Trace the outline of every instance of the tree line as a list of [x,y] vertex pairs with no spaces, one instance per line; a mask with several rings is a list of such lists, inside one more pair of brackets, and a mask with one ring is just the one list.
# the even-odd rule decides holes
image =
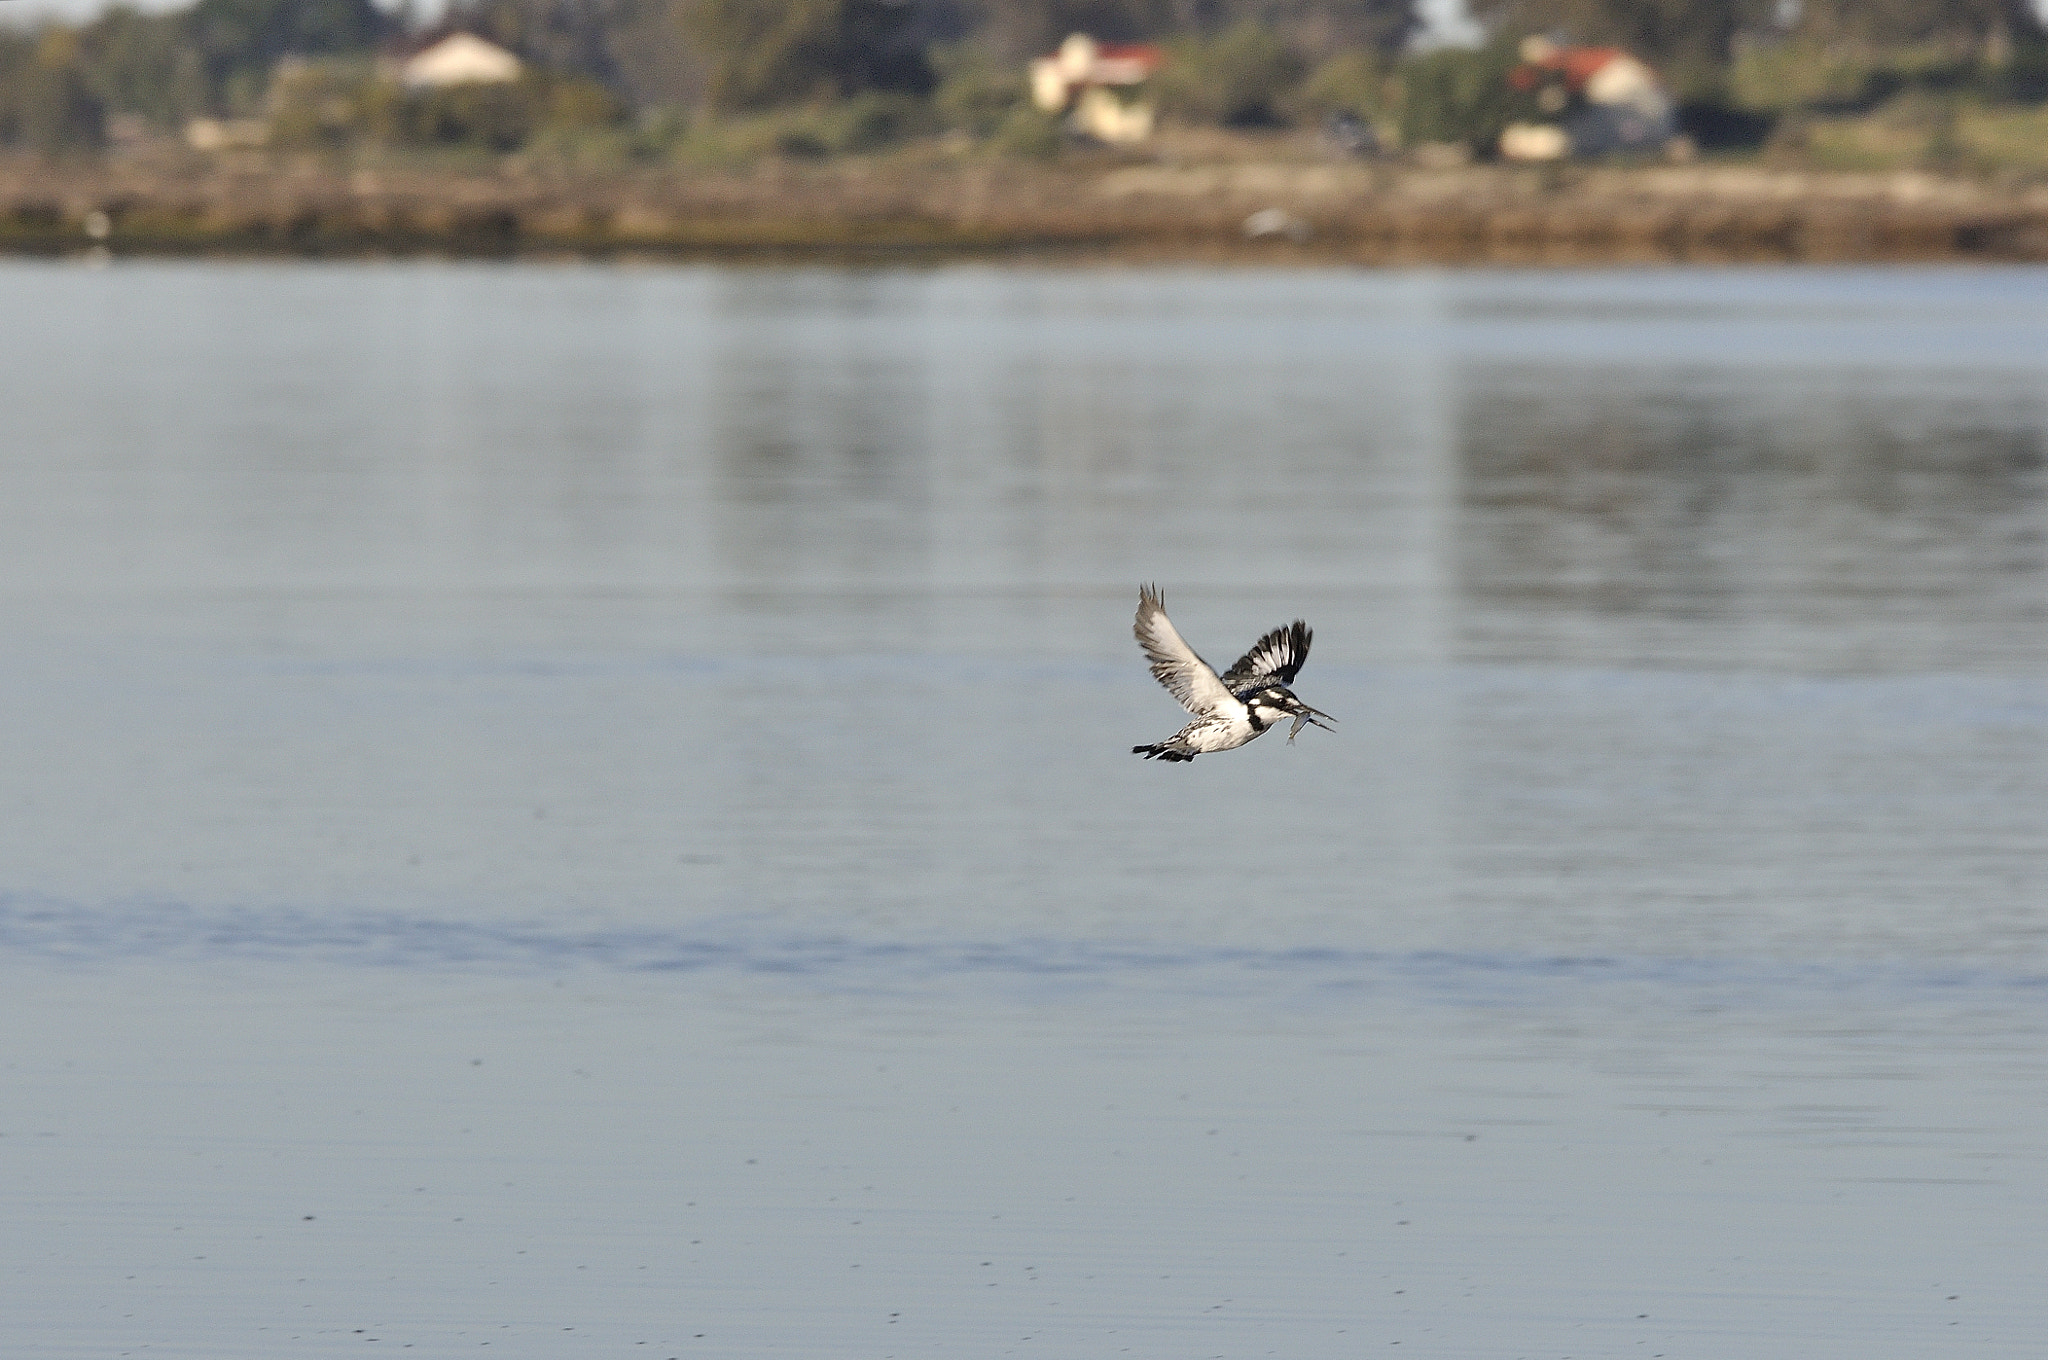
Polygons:
[[512,89],[404,93],[392,85],[375,58],[426,33],[406,9],[390,13],[365,0],[198,0],[185,9],[147,13],[119,4],[90,21],[0,29],[0,142],[55,153],[91,151],[120,123],[172,131],[199,117],[266,117],[286,140],[523,146],[549,128],[608,133],[625,143],[692,122],[782,119],[779,149],[831,152],[944,129],[1041,149],[1058,134],[1027,102],[1023,64],[1077,30],[1108,41],[1157,41],[1172,54],[1156,93],[1169,119],[1243,126],[1298,123],[1344,112],[1411,136],[1484,138],[1516,36],[1537,32],[1628,48],[1658,68],[1708,135],[1750,135],[1796,100],[1812,106],[1878,101],[1908,85],[2010,99],[2040,99],[2048,40],[2030,0],[1473,0],[1471,11],[1496,41],[1481,51],[1421,52],[1411,0],[458,0],[434,28],[478,32],[522,56],[532,74]]

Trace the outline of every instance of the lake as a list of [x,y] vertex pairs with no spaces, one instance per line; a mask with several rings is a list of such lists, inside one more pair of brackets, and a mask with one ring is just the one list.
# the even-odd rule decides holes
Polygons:
[[[0,263],[0,628],[1,1330],[9,1356],[890,1356],[1969,1357],[2039,1355],[2048,1263],[2048,269],[1209,272],[965,266],[895,270],[118,262]],[[1340,727],[1163,767],[1131,756],[1186,716],[1148,676],[1129,629],[1141,581],[1214,663],[1296,616],[1317,630],[1296,690]]]

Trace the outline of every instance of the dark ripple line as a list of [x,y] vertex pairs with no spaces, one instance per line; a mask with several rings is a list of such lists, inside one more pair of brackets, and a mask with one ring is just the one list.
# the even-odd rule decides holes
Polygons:
[[743,920],[712,923],[697,935],[651,928],[565,930],[538,923],[474,923],[393,913],[322,913],[285,907],[203,910],[179,903],[137,903],[98,907],[39,897],[0,894],[0,954],[83,963],[130,961],[306,960],[370,967],[558,971],[577,967],[636,973],[781,975],[863,986],[988,975],[1046,979],[1143,979],[1209,985],[1284,980],[1331,992],[1400,985],[1475,999],[1511,999],[1534,988],[1644,984],[1699,991],[1742,989],[1830,993],[1872,987],[1926,992],[2019,992],[2048,996],[2048,976],[1961,964],[1943,967],[1897,963],[1795,963],[1741,959],[1550,955],[1439,950],[1395,952],[1316,946],[1264,949],[1237,946],[1171,947],[1135,942],[1041,938],[925,942],[859,939],[837,934],[793,934]]

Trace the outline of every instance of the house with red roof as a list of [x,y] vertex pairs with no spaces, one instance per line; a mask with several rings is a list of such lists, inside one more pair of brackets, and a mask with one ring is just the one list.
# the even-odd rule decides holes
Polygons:
[[1056,53],[1032,60],[1029,71],[1033,103],[1044,112],[1065,115],[1072,129],[1110,144],[1129,144],[1149,138],[1156,123],[1156,108],[1148,84],[1167,59],[1162,49],[1150,44],[1103,44],[1083,32],[1068,35]]
[[1567,46],[1533,35],[1521,43],[1521,63],[1510,72],[1509,82],[1518,92],[1533,95],[1539,112],[1549,116],[1545,121],[1518,122],[1504,130],[1499,150],[1506,159],[1548,160],[1571,156],[1598,156],[1616,152],[1661,150],[1676,132],[1676,104],[1648,65],[1620,48]]

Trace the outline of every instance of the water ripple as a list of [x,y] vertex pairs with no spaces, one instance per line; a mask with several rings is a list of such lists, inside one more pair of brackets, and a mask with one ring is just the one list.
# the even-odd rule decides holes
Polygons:
[[2048,976],[1965,962],[1937,965],[1896,961],[1811,962],[1712,957],[1573,956],[1449,950],[1391,951],[1315,946],[1265,948],[1036,937],[1001,940],[896,940],[793,931],[776,923],[731,918],[675,929],[621,926],[577,929],[546,922],[473,922],[389,912],[323,912],[290,908],[205,909],[178,903],[81,904],[43,897],[0,894],[0,957],[80,963],[253,961],[308,962],[347,967],[508,972],[775,975],[846,990],[922,986],[992,977],[1073,985],[1134,985],[1158,989],[1354,991],[1397,988],[1477,1003],[1532,1000],[1537,994],[1647,986],[1690,992],[1694,1001],[1766,994],[1838,995],[1846,991],[2048,996]]

